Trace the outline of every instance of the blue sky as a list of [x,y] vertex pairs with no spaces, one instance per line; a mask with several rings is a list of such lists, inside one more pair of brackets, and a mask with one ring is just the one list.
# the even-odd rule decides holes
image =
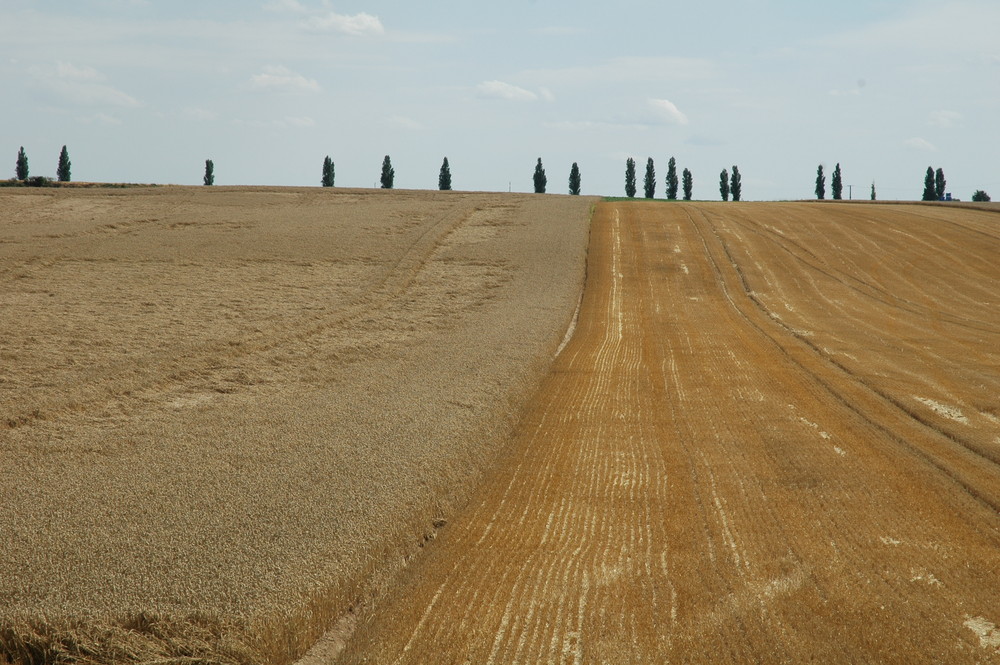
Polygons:
[[33,175],[54,175],[60,146],[68,145],[75,180],[200,184],[206,158],[214,160],[217,184],[318,185],[324,156],[334,158],[338,186],[374,187],[384,154],[392,156],[398,188],[435,189],[441,160],[448,155],[456,190],[530,191],[535,160],[541,156],[552,192],[564,193],[571,162],[579,162],[585,194],[621,195],[626,157],[655,161],[661,196],[669,156],[693,172],[695,198],[718,199],[718,172],[739,164],[746,199],[811,198],[817,164],[830,172],[838,161],[855,198],[866,198],[873,180],[882,199],[919,199],[926,167],[943,168],[953,195],[966,200],[978,188],[1000,198],[1000,4],[993,0],[871,0],[822,3],[803,0],[617,1],[508,0],[504,3],[465,1],[214,0],[0,0],[0,79],[2,85],[0,160],[7,153],[11,178],[19,146],[25,146]]

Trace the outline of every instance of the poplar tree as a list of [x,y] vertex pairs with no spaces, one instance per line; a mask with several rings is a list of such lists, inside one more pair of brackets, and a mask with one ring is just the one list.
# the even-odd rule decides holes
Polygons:
[[636,193],[636,182],[635,161],[631,157],[627,159],[626,165],[625,186],[625,192],[628,198],[634,197]]
[[737,202],[741,200],[741,175],[736,165],[733,165],[732,169],[730,190],[732,195],[732,200]]
[[656,185],[654,162],[650,156],[647,160],[646,169],[644,179],[644,194],[645,198],[650,199],[654,198]]
[[394,169],[391,164],[391,160],[389,155],[386,155],[383,160],[380,179],[381,187],[383,189],[392,189],[394,185]]
[[683,185],[683,193],[685,201],[690,201],[692,197],[693,183],[693,177],[691,172],[689,169],[685,168],[682,175]]
[[676,200],[678,191],[678,180],[675,157],[671,156],[668,162],[668,169],[666,179],[666,193],[668,200]]
[[533,176],[534,192],[542,194],[546,192],[547,179],[540,156],[537,161]]
[[60,182],[71,182],[71,164],[66,146],[64,145],[61,150],[58,161],[57,170],[57,180]]
[[214,185],[214,164],[212,160],[208,159],[205,163],[205,171],[204,175],[203,182],[205,186],[210,186]]
[[28,160],[23,145],[18,152],[16,164],[16,179],[23,181],[29,177],[29,169]]
[[871,187],[871,191],[870,196],[872,201],[876,201],[876,189],[874,181],[873,180]]
[[832,176],[831,185],[831,189],[834,200],[842,200],[842,192],[843,188],[841,167],[839,163],[837,163]]
[[922,197],[922,201],[932,201],[937,200],[935,182],[935,174],[933,168],[929,166],[926,172],[924,184],[924,189]]
[[937,200],[944,200],[946,192],[946,182],[943,170],[942,168],[937,168],[935,175],[935,192]]
[[323,163],[322,172],[322,178],[321,183],[322,187],[333,187],[335,180],[335,166],[332,160],[329,156],[326,156]]
[[730,189],[729,175],[727,170],[723,169],[720,174],[720,194],[723,201],[729,201]]
[[449,162],[447,157],[444,157],[439,174],[439,180],[438,182],[439,190],[448,191],[452,189],[452,182]]
[[575,161],[572,165],[569,177],[569,195],[579,195],[581,191],[581,174],[578,165]]
[[815,193],[818,200],[821,200],[825,199],[825,178],[823,166],[820,164],[817,169],[817,174],[815,184]]

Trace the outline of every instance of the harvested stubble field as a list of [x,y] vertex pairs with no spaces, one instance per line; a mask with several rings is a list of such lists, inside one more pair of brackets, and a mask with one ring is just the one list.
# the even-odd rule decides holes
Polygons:
[[365,617],[337,663],[918,663],[1000,663],[1000,252],[1000,214],[939,206],[891,205],[601,203],[593,219],[586,288],[575,335],[559,356],[520,425],[508,454],[421,559],[403,573],[391,596]]
[[575,197],[358,190],[166,187],[116,190],[4,190],[0,195],[0,662],[289,662],[355,603],[378,594],[388,580],[451,516],[506,443],[525,402],[544,376],[577,308],[583,283],[591,200]]

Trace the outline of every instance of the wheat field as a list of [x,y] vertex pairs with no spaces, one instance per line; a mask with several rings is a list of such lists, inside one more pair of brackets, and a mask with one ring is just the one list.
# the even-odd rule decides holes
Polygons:
[[390,579],[450,519],[504,447],[514,424],[551,362],[576,309],[583,283],[591,199],[577,197],[357,190],[156,187],[132,189],[2,190],[0,203],[0,662],[178,662],[285,663],[299,656],[346,611],[382,592]]
[[387,598],[363,617],[339,658],[317,662],[406,664],[803,663],[1000,663],[1000,215],[985,208],[871,204],[603,202],[593,215],[587,281],[577,327],[518,426],[511,451],[422,558],[402,574]]

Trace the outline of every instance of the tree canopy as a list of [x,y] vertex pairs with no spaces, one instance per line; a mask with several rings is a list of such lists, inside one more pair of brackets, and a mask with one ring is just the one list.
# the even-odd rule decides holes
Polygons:
[[438,186],[441,191],[448,191],[452,189],[452,181],[449,162],[447,157],[445,156],[440,168]]
[[321,183],[322,187],[333,187],[335,180],[335,167],[332,159],[328,156],[326,156],[323,163]]
[[392,189],[394,186],[394,168],[392,167],[391,160],[389,155],[385,155],[383,160],[380,178],[381,189]]
[[636,177],[635,162],[633,158],[629,157],[626,162],[625,189],[626,195],[630,198],[634,197],[636,193]]
[[684,201],[690,201],[692,197],[693,183],[693,177],[691,172],[689,169],[685,168],[682,176]]
[[922,196],[922,201],[933,201],[937,199],[935,184],[935,175],[933,167],[929,166],[927,169],[924,182],[924,190]]
[[205,170],[203,180],[204,186],[210,186],[214,185],[214,164],[211,159],[207,159],[205,163]]
[[826,188],[825,187],[826,178],[824,174],[823,164],[820,164],[817,169],[817,173],[815,183],[815,193],[818,200],[822,200],[825,199]]
[[26,180],[29,176],[29,169],[28,160],[23,145],[18,152],[16,164],[16,178],[19,180]]
[[61,150],[59,155],[57,169],[57,180],[60,182],[71,182],[71,164],[68,153],[67,147],[64,145]]
[[729,201],[730,191],[729,175],[727,170],[723,169],[720,174],[720,194],[723,201]]
[[577,163],[573,162],[569,176],[569,195],[579,195],[581,192],[581,174]]
[[842,174],[841,168],[839,163],[837,163],[832,176],[831,187],[833,198],[835,200],[842,200],[842,193],[843,189]]
[[741,182],[741,175],[736,165],[733,165],[732,169],[730,189],[733,201],[740,201],[742,189]]
[[668,162],[668,169],[666,179],[666,195],[668,200],[676,200],[678,192],[678,178],[675,158],[671,156]]
[[534,192],[537,193],[546,193],[547,178],[540,156],[537,161],[533,176]]
[[650,156],[647,161],[644,179],[644,197],[651,200],[655,196],[656,180],[654,162]]

